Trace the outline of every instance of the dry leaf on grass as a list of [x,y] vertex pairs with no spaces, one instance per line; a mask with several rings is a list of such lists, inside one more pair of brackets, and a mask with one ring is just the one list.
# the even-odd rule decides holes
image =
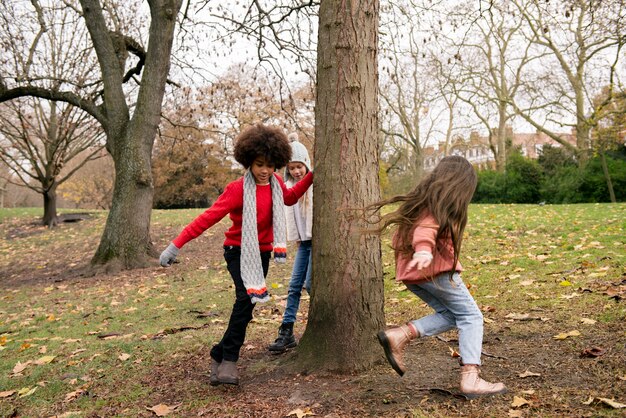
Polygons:
[[583,324],[588,325],[592,325],[596,324],[597,321],[592,319],[586,318],[581,318],[580,322]]
[[518,376],[521,378],[532,377],[537,376],[541,376],[541,374],[532,372],[528,370],[527,370],[524,372],[519,374]]
[[8,390],[10,391],[6,391],[0,392],[0,399],[5,398],[11,397],[13,395],[18,392],[15,390]]
[[605,398],[597,398],[599,401],[615,409],[619,409],[626,408],[626,404],[621,403],[614,401],[616,400]]
[[52,362],[56,357],[57,356],[44,356],[38,359],[39,360],[34,361],[34,364],[39,365],[48,364]]
[[602,403],[615,409],[619,409],[626,408],[626,404],[621,403],[616,401],[612,399],[597,397],[598,398],[591,397],[586,401],[582,403],[585,405],[590,405],[595,402]]
[[450,353],[451,357],[455,358],[459,358],[460,356],[460,355],[457,350],[449,346],[448,345],[448,349]]
[[288,416],[296,415],[297,418],[302,418],[306,416],[311,416],[315,415],[311,410],[310,408],[306,408],[303,410],[299,408],[289,412],[287,415]]
[[563,340],[568,338],[569,337],[574,337],[579,336],[582,334],[580,332],[576,330],[573,330],[566,333],[561,333],[554,336],[553,335],[553,339],[558,340]]
[[33,394],[37,389],[36,385],[34,388],[26,387],[21,389],[17,392],[19,397],[21,398],[29,396]]
[[33,362],[29,360],[24,363],[22,363],[18,361],[16,365],[14,367],[12,371],[12,375],[17,375],[21,373],[22,371],[26,369],[26,367],[32,363]]
[[119,360],[124,361],[128,360],[131,356],[131,355],[126,353],[122,353],[118,358]]
[[66,394],[65,397],[64,402],[70,402],[76,399],[85,393],[87,391],[83,388],[76,389],[78,390]]
[[67,418],[78,417],[82,415],[82,411],[68,411],[64,413],[61,413],[63,414],[53,416],[52,418]]
[[511,407],[516,408],[518,408],[526,405],[530,405],[530,402],[522,397],[514,396],[513,403],[512,401]]
[[508,413],[508,417],[511,418],[523,418],[523,412],[519,410],[509,410]]
[[592,347],[590,348],[586,348],[581,352],[580,357],[583,358],[585,357],[592,358],[600,357],[606,353],[606,350],[600,347]]
[[163,404],[159,404],[150,408],[146,407],[147,410],[152,411],[155,415],[160,417],[169,415],[170,414],[174,412],[176,408],[177,408],[181,405],[179,404],[171,406],[170,406]]

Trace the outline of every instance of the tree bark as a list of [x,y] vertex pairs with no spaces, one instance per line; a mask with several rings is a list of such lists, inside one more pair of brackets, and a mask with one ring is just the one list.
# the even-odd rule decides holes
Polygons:
[[616,199],[615,194],[613,187],[612,182],[608,168],[607,162],[606,161],[606,157],[603,149],[600,150],[601,163],[605,179],[607,183],[607,187],[609,192],[610,198],[611,203],[616,203]]
[[122,88],[123,70],[119,64],[114,46],[106,28],[99,2],[95,0],[81,0],[88,28],[93,39],[103,75],[105,90],[104,98],[107,111],[107,148],[113,157],[116,173],[112,205],[99,246],[92,260],[92,264],[105,264],[113,268],[133,268],[145,266],[157,253],[151,242],[149,230],[153,196],[153,188],[151,164],[151,153],[160,117],[160,111],[170,65],[170,59],[177,14],[181,6],[182,0],[150,0],[151,20],[147,54],[134,114],[130,119]]
[[50,228],[56,226],[58,221],[57,212],[57,202],[56,187],[52,187],[43,193],[44,205],[44,213],[42,221],[44,225]]
[[315,173],[315,186],[313,266],[313,290],[307,328],[300,342],[296,365],[306,370],[324,370],[336,372],[352,372],[365,369],[383,356],[376,340],[376,332],[384,327],[384,297],[382,275],[380,238],[362,233],[367,226],[356,210],[380,199],[378,172],[378,129],[377,38],[379,7],[378,1],[350,1],[328,0],[321,3],[319,14],[315,156],[318,163]]

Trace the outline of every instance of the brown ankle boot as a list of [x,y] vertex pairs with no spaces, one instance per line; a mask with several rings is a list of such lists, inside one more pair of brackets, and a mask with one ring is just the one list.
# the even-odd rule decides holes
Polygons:
[[412,324],[408,323],[399,327],[389,328],[378,333],[378,339],[384,350],[387,359],[395,371],[402,377],[405,372],[405,367],[403,359],[403,350],[408,343],[419,336],[418,332]]
[[217,377],[218,383],[225,384],[238,385],[239,383],[238,370],[237,372],[236,362],[231,361],[223,360],[219,366],[217,370]]
[[466,396],[467,398],[472,399],[482,396],[487,396],[505,393],[507,390],[503,383],[491,383],[484,380],[479,377],[480,371],[479,367],[476,365],[463,365],[461,371],[460,389],[462,394]]
[[215,386],[219,385],[220,383],[217,376],[217,372],[219,367],[221,363],[216,361],[215,359],[211,358],[210,367],[210,385]]

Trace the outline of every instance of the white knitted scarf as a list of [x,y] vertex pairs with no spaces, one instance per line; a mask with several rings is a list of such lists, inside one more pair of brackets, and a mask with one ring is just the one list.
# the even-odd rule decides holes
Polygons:
[[[256,182],[252,173],[249,169],[244,176],[243,211],[240,266],[242,279],[252,303],[269,301],[269,295],[266,285],[261,260],[257,227]],[[276,177],[272,174],[270,181],[272,196],[273,229],[274,241],[274,258],[276,262],[286,262],[286,230],[284,214],[284,203],[282,190]]]

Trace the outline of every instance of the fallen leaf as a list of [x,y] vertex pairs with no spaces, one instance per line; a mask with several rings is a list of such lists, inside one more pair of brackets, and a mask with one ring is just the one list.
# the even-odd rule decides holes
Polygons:
[[26,367],[32,363],[33,362],[29,360],[24,363],[22,363],[18,361],[16,365],[14,367],[11,373],[15,375],[21,373]]
[[527,280],[525,280],[520,282],[519,284],[522,286],[528,286],[532,285],[535,281],[531,279]]
[[595,358],[604,355],[606,352],[606,350],[600,347],[593,347],[589,348],[586,348],[581,352],[580,357],[584,357]]
[[525,390],[521,391],[522,394],[531,395],[535,394],[535,390],[531,389],[527,390]]
[[626,404],[624,404],[614,401],[616,400],[605,398],[596,398],[600,401],[605,404],[610,406],[615,409],[619,409],[626,408]]
[[49,355],[50,356],[44,356],[35,361],[34,360],[34,364],[39,365],[48,364],[52,362],[56,357],[57,356],[53,356]]
[[47,351],[47,347],[45,346],[41,346],[38,351],[39,351],[40,354],[45,354]]
[[6,391],[0,392],[0,398],[5,398],[9,397],[18,392],[15,390],[9,390],[11,391]]
[[75,391],[68,393],[65,395],[64,402],[70,402],[76,399],[86,392],[86,390],[82,388],[80,388]]
[[583,324],[590,325],[592,325],[596,324],[597,321],[592,319],[586,318],[581,318],[580,322]]
[[527,370],[524,372],[519,374],[518,376],[521,378],[532,377],[537,376],[541,376],[541,374],[532,372],[528,370]]
[[524,320],[535,319],[529,316],[531,315],[527,313],[526,314],[512,313],[505,315],[505,318],[513,320]]
[[565,333],[561,333],[554,336],[553,335],[553,339],[559,340],[563,340],[569,337],[581,336],[579,335],[581,335],[579,331],[575,330],[572,330],[572,331]]
[[559,285],[564,287],[571,286],[572,286],[572,283],[567,280],[564,280],[560,282]]
[[315,415],[311,410],[310,408],[306,408],[303,410],[299,408],[289,412],[287,415],[288,416],[296,415],[297,418],[302,418],[306,416],[311,415],[309,416]]
[[75,350],[70,353],[70,357],[74,357],[76,355],[82,352],[86,351],[86,349],[82,348],[80,349]]
[[119,360],[124,361],[128,360],[131,356],[131,355],[126,353],[122,353],[118,358]]
[[173,413],[176,408],[181,404],[178,404],[173,406],[169,406],[164,404],[159,404],[150,408],[146,407],[146,409],[151,411],[160,417],[169,415],[169,414]]
[[449,346],[448,345],[448,349],[450,353],[451,357],[455,358],[459,358],[460,356],[460,355],[456,350]]
[[593,402],[595,398],[591,396],[592,397],[589,397],[587,401],[583,402],[582,403],[582,404],[587,405],[591,405]]
[[37,387],[36,386],[31,389],[30,387],[26,387],[19,390],[18,392],[18,396],[21,398],[29,396],[33,394],[37,389]]
[[82,415],[82,411],[68,411],[64,413],[61,413],[63,414],[53,416],[53,418],[66,418],[77,417],[81,415]]
[[508,413],[508,417],[511,418],[522,418],[523,416],[523,415],[522,411],[518,410],[509,410]]
[[20,352],[25,350],[31,347],[31,344],[29,343],[22,343],[19,350]]
[[514,396],[513,403],[512,401],[511,407],[516,408],[522,407],[522,406],[526,405],[530,405],[530,402],[523,398],[522,397]]

